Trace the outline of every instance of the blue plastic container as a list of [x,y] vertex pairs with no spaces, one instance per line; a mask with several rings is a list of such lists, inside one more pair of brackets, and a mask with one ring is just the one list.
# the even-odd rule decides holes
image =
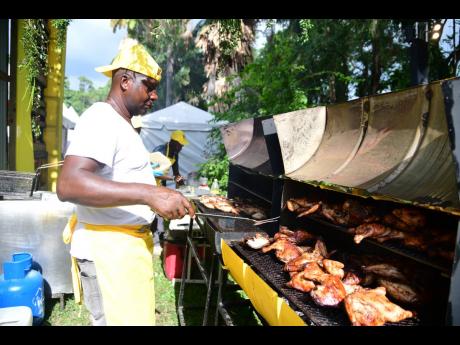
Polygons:
[[3,262],[3,273],[0,277],[0,308],[19,306],[27,306],[31,308],[33,317],[33,324],[37,325],[42,323],[44,316],[44,282],[41,273],[32,269],[32,255],[24,252],[22,253],[16,253],[12,254],[13,262]]

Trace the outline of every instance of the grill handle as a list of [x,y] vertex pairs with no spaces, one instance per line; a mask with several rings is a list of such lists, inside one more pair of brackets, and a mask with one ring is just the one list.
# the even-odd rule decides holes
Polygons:
[[34,190],[35,192],[38,188],[38,180],[40,176],[41,170],[43,169],[55,167],[63,165],[64,161],[59,161],[55,163],[53,163],[43,164],[36,169],[35,175],[33,179],[32,184],[30,195],[30,197],[32,197]]

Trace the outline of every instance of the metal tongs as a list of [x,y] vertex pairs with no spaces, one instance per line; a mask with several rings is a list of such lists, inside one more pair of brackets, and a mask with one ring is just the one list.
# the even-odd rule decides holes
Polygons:
[[257,220],[250,218],[234,216],[223,215],[208,213],[195,212],[195,216],[199,216],[211,218],[222,218],[227,219],[242,220],[251,221],[253,222],[253,226],[258,226],[263,224],[270,223],[277,221],[280,217],[280,216],[275,217],[261,220]]

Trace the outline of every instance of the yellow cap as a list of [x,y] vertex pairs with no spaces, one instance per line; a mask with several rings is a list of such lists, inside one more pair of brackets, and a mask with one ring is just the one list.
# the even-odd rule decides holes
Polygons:
[[186,138],[184,132],[180,130],[176,130],[171,133],[171,139],[176,141],[180,143],[182,145],[186,145],[189,143]]
[[145,75],[159,81],[161,80],[161,76],[162,70],[154,59],[147,51],[143,45],[137,43],[135,44],[127,44],[119,50],[118,54],[112,61],[111,65],[103,66],[95,68],[95,70],[102,73],[108,77],[112,77],[112,71],[121,68],[125,68]]

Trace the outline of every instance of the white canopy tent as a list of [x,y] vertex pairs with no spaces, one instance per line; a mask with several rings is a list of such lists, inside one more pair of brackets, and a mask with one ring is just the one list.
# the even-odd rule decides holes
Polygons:
[[79,115],[72,106],[68,107],[63,103],[63,107],[62,132],[62,155],[64,155],[66,150],[72,139],[73,131],[75,126],[79,119]]
[[187,177],[189,173],[196,172],[199,168],[198,164],[205,162],[207,158],[204,151],[209,152],[207,148],[207,138],[212,128],[221,124],[212,124],[208,123],[215,117],[212,114],[184,102],[180,102],[173,105],[146,115],[142,116],[142,128],[140,134],[146,148],[151,152],[157,146],[165,143],[170,140],[170,133],[175,130],[182,130],[190,144],[184,146],[179,156],[179,169],[182,176]]

